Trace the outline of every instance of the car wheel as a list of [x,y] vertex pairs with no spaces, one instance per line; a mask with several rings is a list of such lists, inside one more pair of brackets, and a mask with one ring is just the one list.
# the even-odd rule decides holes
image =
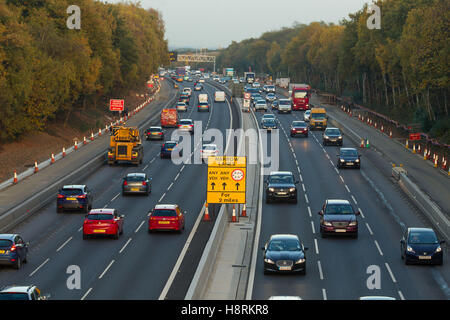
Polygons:
[[268,271],[264,269],[264,275],[268,275],[270,273]]
[[321,238],[326,238],[326,234],[322,232],[321,233]]
[[299,203],[298,202],[297,197],[293,200],[291,201],[295,204]]
[[266,204],[268,204],[272,203],[272,200],[270,198],[266,197]]
[[21,264],[20,257],[18,257],[18,258],[15,264],[14,263],[14,267],[15,269],[19,269],[21,268]]
[[23,260],[23,263],[27,263],[28,261],[27,262],[27,257],[26,254]]
[[443,264],[443,258],[441,258],[436,264],[440,266],[444,265]]
[[357,232],[354,236],[353,234],[353,238],[356,239],[358,238],[358,234]]
[[409,265],[410,264],[408,259],[407,259],[405,255],[405,265]]
[[83,209],[84,213],[88,213],[89,212],[89,208],[87,204]]
[[401,259],[404,260],[405,258],[403,252],[401,252]]
[[123,228],[122,226],[120,233],[121,236],[123,233]]
[[301,275],[305,275],[306,273],[306,265],[304,268],[300,273]]
[[88,235],[83,233],[83,240],[87,240],[88,239]]
[[59,213],[63,213],[64,209],[63,211],[63,208],[58,208],[58,206],[56,210],[58,214]]
[[120,235],[119,228],[114,236],[114,239],[117,240],[118,240]]

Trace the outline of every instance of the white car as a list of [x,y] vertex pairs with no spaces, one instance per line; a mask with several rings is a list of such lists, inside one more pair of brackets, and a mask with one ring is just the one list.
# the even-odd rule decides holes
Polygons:
[[207,163],[208,161],[208,157],[213,156],[217,156],[219,155],[219,151],[216,144],[204,144],[202,147],[201,154],[201,158],[203,162]]
[[252,85],[252,87],[257,88],[261,87],[260,86],[260,83],[258,82],[254,82]]
[[187,94],[188,94],[190,97],[192,93],[192,89],[191,88],[187,88],[187,87],[183,89],[182,93]]
[[186,113],[187,109],[187,106],[185,102],[178,102],[176,106],[177,111],[185,111]]
[[289,99],[280,99],[279,102],[278,109],[278,113],[291,113],[292,111],[291,100]]
[[205,79],[201,78],[199,79],[199,83],[204,83],[205,81]]
[[179,119],[178,129],[181,131],[186,131],[193,135],[194,131],[194,124],[192,120],[190,119],[181,119],[180,121]]
[[265,100],[258,100],[254,103],[255,109],[255,111],[260,110],[262,110],[267,111],[268,109],[267,104]]
[[8,286],[4,288],[0,292],[0,300],[47,300],[50,298],[50,294],[41,294],[40,290],[36,286],[32,285],[30,286]]
[[217,102],[225,102],[225,92],[223,91],[216,91],[215,94],[214,101]]
[[305,122],[309,122],[310,120],[310,118],[311,110],[306,110],[304,113],[304,120]]

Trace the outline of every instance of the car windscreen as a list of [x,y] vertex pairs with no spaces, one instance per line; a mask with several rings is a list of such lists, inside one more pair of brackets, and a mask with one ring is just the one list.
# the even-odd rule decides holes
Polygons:
[[344,157],[351,156],[352,156],[356,157],[358,154],[356,150],[341,150],[340,155]]
[[1,239],[0,242],[0,247],[11,247],[12,245],[12,241],[4,239]]
[[74,195],[81,195],[83,194],[83,190],[78,188],[68,189],[65,188],[61,190],[60,193],[61,194],[69,196]]
[[280,100],[279,103],[281,105],[291,105],[291,102],[288,100]]
[[328,135],[340,135],[340,130],[338,129],[326,129],[325,134]]
[[151,132],[159,132],[163,130],[160,128],[149,128],[148,131]]
[[126,179],[127,181],[132,182],[144,181],[145,180],[145,176],[127,176]]
[[299,241],[292,239],[284,239],[282,240],[273,240],[269,242],[268,249],[270,251],[301,251],[301,247]]
[[111,214],[88,214],[87,219],[90,220],[111,220],[113,219],[113,215]]
[[301,121],[294,121],[292,125],[294,127],[306,127],[307,125],[305,122]]
[[266,105],[266,102],[263,100],[258,100],[256,103],[256,104],[261,105]]
[[307,96],[307,92],[303,91],[295,91],[294,94],[294,98],[305,98]]
[[291,175],[271,175],[269,178],[269,183],[274,183],[279,184],[277,183],[288,184],[293,184],[293,176]]
[[29,300],[28,294],[26,293],[0,293],[0,300]]
[[325,214],[354,214],[354,212],[352,206],[349,204],[330,204],[326,206]]
[[207,145],[205,146],[203,146],[203,150],[213,151],[217,149],[216,148],[215,146]]
[[179,123],[183,125],[191,125],[192,123],[192,121],[188,120],[180,120]]
[[325,113],[311,113],[311,118],[316,119],[324,119],[325,117]]
[[157,217],[176,217],[177,215],[175,210],[171,209],[157,209],[152,212],[152,216]]
[[273,89],[276,88],[272,85],[269,85],[268,84],[267,89]]
[[408,243],[413,244],[436,244],[438,243],[438,239],[436,237],[435,233],[429,232],[410,232]]
[[199,102],[199,105],[208,105],[208,103],[206,102]]
[[174,148],[176,145],[176,143],[165,143],[164,146],[166,148]]

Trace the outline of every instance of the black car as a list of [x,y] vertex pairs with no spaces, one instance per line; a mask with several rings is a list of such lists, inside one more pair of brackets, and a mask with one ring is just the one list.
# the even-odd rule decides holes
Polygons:
[[166,141],[161,147],[160,154],[160,158],[167,158],[165,157],[171,158],[172,156],[172,154],[177,154],[180,156],[182,156],[182,151],[179,147],[177,142],[173,141]]
[[308,137],[308,132],[309,132],[307,123],[303,121],[293,121],[290,128],[290,136],[293,137],[298,136],[296,135],[301,135],[305,137]]
[[180,102],[184,102],[188,105],[189,105],[190,99],[190,98],[189,94],[185,93],[183,93],[182,95],[181,93],[179,100]]
[[200,84],[196,84],[194,87],[194,91],[201,91],[203,88],[204,87]]
[[289,273],[297,273],[306,274],[306,258],[305,251],[309,249],[304,246],[296,235],[288,234],[279,234],[275,235],[272,235],[269,240],[262,249],[264,252],[264,275],[272,272]]
[[350,235],[357,239],[358,236],[358,222],[356,217],[360,214],[359,212],[354,210],[352,206],[348,200],[343,200],[327,199],[321,210],[317,213],[320,215],[320,232],[323,239],[328,235]]
[[293,203],[297,203],[297,190],[296,185],[299,182],[294,180],[293,172],[283,171],[278,171],[276,172],[271,172],[266,182],[266,203],[269,203],[276,199],[283,200],[289,200],[293,202]]
[[361,163],[360,159],[361,155],[359,155],[357,150],[354,148],[340,148],[340,153],[337,155],[338,159],[337,166],[338,168],[349,167],[353,167],[359,169],[360,169]]
[[19,270],[22,264],[27,262],[28,246],[29,244],[25,242],[20,235],[16,234],[0,234],[0,265],[10,265]]
[[163,140],[164,138],[164,133],[162,127],[158,126],[154,126],[149,128],[145,130],[145,136],[146,140]]
[[272,105],[271,103],[272,109],[278,109],[279,101],[277,100],[272,101]]
[[123,178],[122,187],[122,195],[133,193],[149,195],[151,192],[151,179],[144,173],[130,173]]
[[92,192],[90,190],[86,185],[65,185],[58,191],[57,198],[57,213],[62,213],[65,209],[78,210],[82,210],[86,213],[92,208],[93,198]]
[[405,264],[415,263],[424,264],[432,264],[443,265],[443,251],[441,245],[446,241],[439,241],[433,229],[427,228],[408,228],[405,232],[400,242],[401,258],[405,260]]
[[266,129],[269,133],[270,132],[273,130],[278,128],[276,120],[271,118],[267,118],[262,120],[262,129]]
[[323,144],[324,146],[329,145],[337,145],[342,146],[343,144],[343,135],[340,131],[339,128],[334,128],[328,127],[330,128],[326,128],[323,134]]

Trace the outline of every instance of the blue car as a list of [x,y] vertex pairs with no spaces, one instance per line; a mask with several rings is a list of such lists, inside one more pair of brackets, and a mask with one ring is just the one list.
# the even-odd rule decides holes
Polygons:
[[443,251],[441,245],[446,241],[439,241],[433,229],[427,228],[408,228],[405,232],[400,242],[401,252],[401,258],[405,260],[405,264],[415,263],[424,264],[432,264],[443,265]]
[[65,210],[83,210],[84,213],[88,213],[91,208],[92,208],[93,198],[92,192],[90,190],[86,185],[65,185],[58,191],[57,198],[57,213],[61,213]]
[[0,265],[10,265],[19,270],[22,264],[27,262],[28,247],[28,243],[24,242],[21,236],[17,234],[0,234]]
[[178,146],[178,143],[174,141],[167,141],[161,146],[160,157],[161,158],[171,158],[172,154],[174,154],[179,153],[177,154],[181,157],[183,153],[182,152]]
[[361,163],[360,159],[361,155],[359,155],[357,150],[354,148],[340,148],[340,153],[336,156],[338,157],[337,168],[349,167],[353,167],[359,169],[360,169]]

